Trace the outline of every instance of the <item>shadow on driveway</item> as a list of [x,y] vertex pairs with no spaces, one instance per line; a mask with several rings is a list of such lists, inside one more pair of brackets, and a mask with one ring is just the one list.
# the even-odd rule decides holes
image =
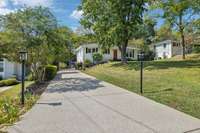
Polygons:
[[99,88],[104,87],[104,86],[100,84],[101,81],[89,78],[73,77],[75,78],[69,77],[71,78],[62,78],[63,75],[70,74],[68,75],[77,73],[79,72],[65,72],[63,73],[59,73],[49,86],[46,92],[49,93],[64,93],[70,91],[80,91],[78,92],[85,91],[94,90]]

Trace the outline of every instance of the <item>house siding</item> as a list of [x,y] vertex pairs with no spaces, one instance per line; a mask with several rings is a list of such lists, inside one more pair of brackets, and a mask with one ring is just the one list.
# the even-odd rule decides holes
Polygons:
[[21,78],[21,74],[20,76],[21,72],[21,69],[20,64],[8,61],[9,60],[3,59],[4,60],[0,62],[1,63],[3,63],[3,70],[4,71],[0,72],[0,76],[4,79],[5,79],[15,76],[19,79]]
[[[101,49],[99,48],[97,44],[86,44],[88,45],[84,45],[80,46],[77,50],[76,48],[77,62],[85,62],[83,61],[87,59],[90,60],[92,63],[93,61],[93,54],[95,53],[90,52],[92,53],[86,53],[86,48],[91,49],[98,48],[98,53],[102,53]],[[110,54],[103,54],[103,61],[106,61],[113,60],[114,50],[117,50],[117,59],[120,60],[121,58],[121,53],[118,47],[113,47],[108,50],[110,50]],[[137,59],[137,54],[138,54],[137,50],[134,50],[135,51],[134,54],[134,59]],[[131,48],[132,51],[134,48]]]
[[160,59],[169,58],[170,58],[176,55],[181,55],[182,53],[182,48],[179,46],[173,46],[173,41],[169,40],[165,41],[158,43],[154,45],[154,51],[156,55],[156,59],[162,58]]

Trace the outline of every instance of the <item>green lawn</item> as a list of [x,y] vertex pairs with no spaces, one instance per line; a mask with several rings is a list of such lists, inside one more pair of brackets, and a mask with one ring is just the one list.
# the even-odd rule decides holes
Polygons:
[[[17,97],[17,94],[18,96],[21,90],[21,84],[17,84],[19,85],[15,85],[10,89],[0,93],[0,100],[5,98],[6,97],[14,97],[12,98]],[[26,87],[34,83],[33,81],[26,81],[25,84]]]
[[[30,94],[26,94],[25,99],[25,106],[23,107],[21,106],[20,101],[21,84],[19,84],[14,86],[10,89],[0,93],[0,130],[5,125],[14,123],[17,120],[19,120],[19,116],[21,115],[31,108],[38,98],[38,96],[35,96]],[[31,81],[26,81],[25,84],[26,87],[29,86],[35,82]]]
[[[144,96],[154,100],[161,103],[165,104],[176,109],[189,114],[195,117],[200,118],[200,60],[189,60],[187,61],[165,61],[145,62],[144,77]],[[85,73],[97,77],[98,79],[106,81],[126,89],[133,92],[140,93],[139,86],[140,81],[139,80],[140,73],[139,68],[139,62],[130,62],[126,65],[122,65],[121,63],[114,62],[110,63],[96,66],[89,69],[86,69]]]

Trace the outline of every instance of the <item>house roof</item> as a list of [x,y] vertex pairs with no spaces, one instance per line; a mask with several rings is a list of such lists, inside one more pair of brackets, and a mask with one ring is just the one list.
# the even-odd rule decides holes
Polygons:
[[173,41],[171,40],[164,40],[166,41],[156,42],[158,43],[154,43],[151,45],[156,46],[163,45],[165,43],[171,43]]
[[84,47],[90,46],[94,45],[92,46],[98,46],[98,44],[96,43],[91,43],[89,44],[84,44],[75,49],[75,52],[79,51],[80,49]]
[[[84,44],[80,46],[76,49],[75,48],[75,52],[79,51],[81,48],[89,46],[91,47],[93,45],[94,46],[98,46],[98,44],[96,43],[91,43],[89,44]],[[127,48],[131,49],[135,49],[139,50],[140,49],[133,46],[128,46]]]

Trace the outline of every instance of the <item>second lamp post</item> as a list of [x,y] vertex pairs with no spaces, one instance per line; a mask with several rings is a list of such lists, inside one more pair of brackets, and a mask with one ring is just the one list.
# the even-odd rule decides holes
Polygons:
[[21,104],[24,105],[25,101],[24,91],[25,89],[25,81],[24,83],[25,79],[25,63],[27,59],[27,52],[25,51],[20,51],[19,54],[20,54],[21,68],[22,68],[21,71],[22,71],[21,75],[21,79],[22,83],[20,84],[22,84],[21,95]]
[[140,52],[140,54],[138,54],[138,58],[140,62],[140,91],[142,95],[143,93],[143,62],[145,57],[143,56],[145,56],[144,53],[145,52]]

